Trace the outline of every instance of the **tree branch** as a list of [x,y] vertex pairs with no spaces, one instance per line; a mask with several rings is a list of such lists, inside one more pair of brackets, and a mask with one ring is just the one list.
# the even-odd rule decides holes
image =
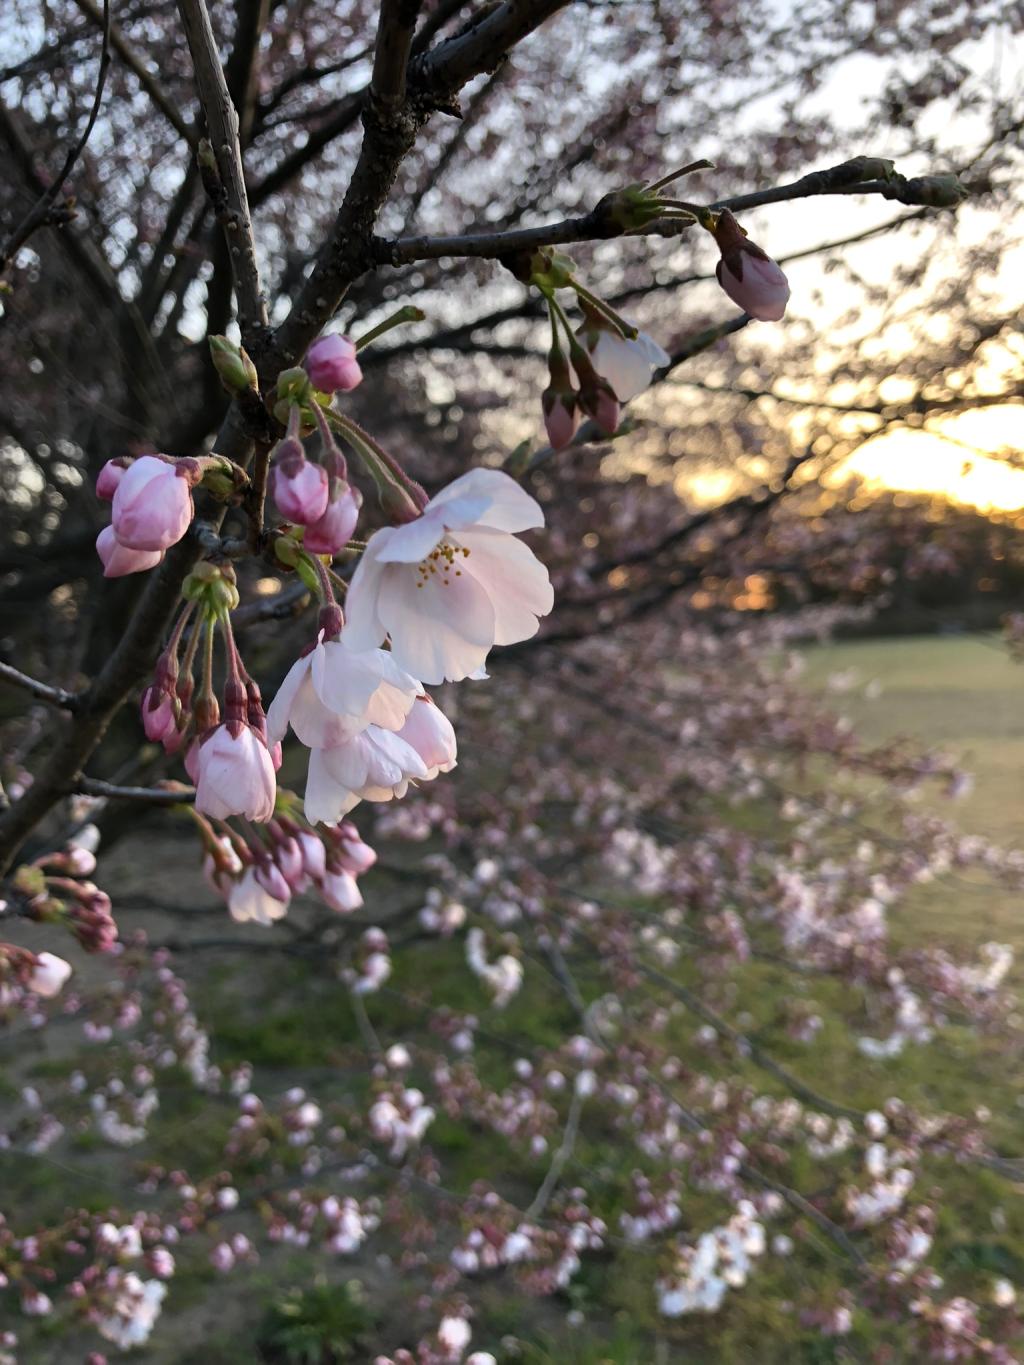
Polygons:
[[[374,244],[380,262],[396,266],[439,258],[496,258],[541,247],[604,239],[622,235],[622,229],[598,206],[588,214],[540,227],[518,229],[502,232],[474,232],[452,236],[411,236],[390,241],[379,239]],[[810,197],[834,194],[870,194],[899,199],[906,204],[923,202],[905,187],[915,184],[899,176],[893,180],[850,180],[851,167],[856,168],[865,157],[804,176],[795,182],[757,192],[716,200],[710,209],[742,209]],[[663,217],[627,235],[676,236],[694,225],[690,221]]]
[[104,0],[102,44],[96,90],[85,128],[69,152],[60,172],[19,225],[14,230],[0,249],[0,274],[4,271],[20,248],[37,229],[50,223],[66,224],[74,217],[74,210],[70,206],[62,210],[53,210],[56,199],[84,150],[94,128],[100,109],[110,62],[110,47],[111,29],[110,0]]
[[9,664],[0,662],[0,679],[29,693],[36,698],[56,707],[72,711],[76,709],[79,699],[77,694],[41,682],[21,672]]
[[200,152],[200,164],[206,186],[222,226],[232,266],[243,344],[258,355],[268,325],[268,313],[260,282],[254,237],[245,183],[239,136],[239,118],[228,89],[205,0],[180,0],[178,4],[193,62],[200,103],[210,140],[210,153]]
[[[115,22],[109,21],[110,45],[149,96],[155,106],[164,116],[182,139],[194,149],[197,142],[195,130],[188,123],[171,97],[163,88],[144,62],[127,42],[121,29]],[[102,29],[110,17],[96,5],[93,0],[74,0],[80,11],[96,25]]]

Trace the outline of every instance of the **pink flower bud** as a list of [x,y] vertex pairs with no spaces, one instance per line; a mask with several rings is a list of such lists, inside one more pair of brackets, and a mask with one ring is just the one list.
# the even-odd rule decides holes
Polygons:
[[297,839],[288,836],[275,845],[273,856],[276,864],[291,890],[297,892],[304,889],[308,881],[302,851]]
[[363,899],[355,879],[350,872],[340,869],[336,871],[328,871],[319,883],[319,891],[325,903],[331,908],[341,913],[348,913],[358,909],[363,905]]
[[127,548],[139,551],[162,551],[180,540],[187,530],[193,515],[191,487],[187,477],[180,477],[175,466],[153,456],[144,456],[134,462],[120,481],[113,497],[112,512],[112,525],[118,541]]
[[337,333],[333,333],[321,337],[310,346],[304,363],[304,367],[314,388],[322,392],[351,391],[362,381],[362,373],[356,357],[356,349],[353,342]]
[[146,738],[153,742],[163,742],[177,732],[177,723],[173,698],[151,686],[144,691],[141,701],[141,714]]
[[329,491],[329,481],[327,471],[320,465],[303,460],[294,469],[288,468],[283,464],[276,464],[271,475],[271,493],[283,518],[292,523],[308,526],[319,521],[327,510]]
[[326,851],[323,843],[315,834],[305,831],[300,831],[297,837],[303,859],[304,868],[307,875],[317,881],[324,876],[326,871]]
[[105,463],[96,479],[96,494],[98,498],[107,501],[112,499],[120,482],[127,471],[125,466],[110,460]]
[[259,886],[277,901],[287,902],[291,896],[291,887],[278,866],[268,859],[258,863],[255,870],[255,879]]
[[112,526],[108,526],[100,532],[96,542],[96,549],[104,567],[104,578],[114,578],[150,569],[160,563],[164,556],[163,550],[151,551],[141,551],[123,546],[118,540]]
[[542,396],[542,404],[545,426],[549,442],[553,449],[560,450],[569,445],[577,429],[578,419],[575,403],[570,396],[548,388]]
[[276,794],[276,781],[272,759],[266,745],[248,725],[238,723],[220,725],[199,744],[195,762],[197,791],[195,807],[200,813],[223,819],[233,815],[241,815],[258,822],[265,822],[273,817]]
[[343,868],[355,875],[360,875],[374,866],[377,861],[377,852],[362,840],[356,827],[349,820],[343,820],[337,827],[335,834],[336,844],[336,856]]
[[722,254],[716,268],[717,279],[728,296],[755,320],[778,321],[784,316],[790,292],[787,278],[781,268],[764,251],[749,240],[731,212],[723,210],[718,218],[714,233]]
[[593,387],[584,387],[580,393],[580,407],[591,416],[603,433],[609,436],[614,435],[619,426],[621,411],[619,402],[611,388],[603,381]]
[[352,537],[357,521],[362,499],[358,491],[340,479],[331,479],[331,498],[322,517],[305,529],[303,547],[311,553],[333,555],[341,551]]
[[72,969],[69,963],[54,954],[44,952],[37,955],[30,975],[26,983],[30,990],[45,998],[52,998],[58,994],[71,974]]

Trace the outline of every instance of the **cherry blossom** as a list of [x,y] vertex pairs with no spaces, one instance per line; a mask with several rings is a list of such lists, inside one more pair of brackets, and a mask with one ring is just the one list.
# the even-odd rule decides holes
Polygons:
[[310,747],[327,748],[344,742],[371,724],[394,730],[401,729],[419,691],[418,681],[400,668],[391,654],[375,647],[357,651],[350,646],[347,631],[337,640],[325,639],[322,631],[313,650],[301,657],[288,672],[267,713],[268,738],[272,744],[283,740],[290,726],[300,741]]
[[357,359],[355,343],[336,332],[321,337],[310,346],[304,362],[304,367],[314,387],[322,392],[351,391],[361,382],[362,372]]
[[48,999],[59,994],[72,972],[71,965],[63,959],[49,952],[43,952],[37,955],[27,981],[28,988],[36,994]]
[[199,743],[196,759],[197,777],[196,810],[220,818],[238,814],[260,822],[269,820],[274,812],[276,785],[273,763],[266,745],[254,729],[246,724],[239,722],[219,726]]
[[107,526],[99,534],[96,541],[96,549],[104,568],[104,577],[113,578],[151,569],[161,562],[164,556],[164,550],[137,550],[128,548],[119,542],[112,526]]
[[731,212],[724,210],[718,216],[714,232],[722,254],[716,266],[716,273],[720,284],[729,297],[755,319],[766,321],[778,321],[784,316],[790,293],[788,281],[780,267],[759,247],[749,240]]
[[419,754],[427,769],[427,777],[433,780],[439,773],[451,771],[456,765],[457,755],[457,744],[455,732],[449,720],[429,697],[421,695],[415,701],[404,724],[398,731],[398,737],[406,742]]
[[372,724],[350,738],[327,749],[311,749],[305,796],[305,815],[311,823],[336,823],[362,800],[385,802],[405,795],[412,780],[427,780],[428,770],[421,757],[412,746],[396,734]]
[[654,371],[671,363],[671,357],[654,339],[642,331],[636,338],[625,337],[605,326],[597,330],[585,324],[579,334],[589,351],[594,368],[609,383],[620,403],[626,403],[649,387]]
[[553,593],[546,569],[514,534],[544,524],[541,508],[508,476],[496,470],[477,469],[457,479],[427,503],[422,516],[406,525],[381,529],[372,536],[353,577],[347,602],[349,646],[369,650],[389,635],[396,664],[427,683],[464,679],[483,665],[491,647],[523,641],[536,633],[540,618],[552,609]]
[[112,528],[119,544],[127,549],[152,552],[166,550],[185,534],[193,515],[191,476],[182,468],[154,456],[143,456],[134,462],[118,483],[112,502]]

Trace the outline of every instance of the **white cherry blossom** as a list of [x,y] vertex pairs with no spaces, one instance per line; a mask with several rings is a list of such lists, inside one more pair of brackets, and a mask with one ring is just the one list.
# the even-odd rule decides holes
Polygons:
[[271,744],[283,741],[289,725],[303,744],[315,748],[329,748],[347,741],[371,724],[390,730],[400,730],[420,689],[418,681],[400,668],[389,653],[377,648],[358,650],[348,648],[345,638],[324,641],[322,631],[315,648],[292,666],[267,713],[268,736]]
[[497,470],[475,469],[455,480],[428,503],[421,517],[405,525],[380,529],[371,538],[354,574],[347,599],[347,637],[350,649],[371,649],[389,635],[396,665],[428,683],[462,680],[481,669],[492,646],[512,644],[533,636],[554,602],[547,569],[514,534],[544,524],[540,506],[507,475]]
[[386,801],[404,796],[412,779],[426,780],[429,775],[425,763],[413,747],[397,735],[373,724],[341,744],[329,749],[311,749],[305,796],[305,816],[310,823],[336,823],[361,800]]

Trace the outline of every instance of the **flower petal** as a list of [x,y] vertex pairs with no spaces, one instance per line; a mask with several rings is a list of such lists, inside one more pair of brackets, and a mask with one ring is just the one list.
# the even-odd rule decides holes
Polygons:
[[[456,524],[448,519],[447,505],[457,499],[479,499],[487,504],[486,508],[474,519],[481,525],[514,533],[544,525],[544,514],[538,503],[511,477],[500,470],[475,468],[456,479],[433,498],[428,505],[427,514],[435,510],[444,511],[444,523],[457,530]],[[462,520],[460,525],[465,526],[470,522]]]
[[482,665],[494,640],[495,612],[488,595],[469,573],[433,574],[423,584],[416,571],[400,564],[388,566],[381,584],[378,612],[391,637],[393,654],[398,666],[427,683],[461,680]]
[[547,615],[553,607],[553,591],[547,570],[526,545],[506,533],[481,527],[460,533],[458,539],[470,552],[463,562],[465,571],[488,593],[494,612],[494,645],[508,645],[533,637],[539,626],[538,617]]

